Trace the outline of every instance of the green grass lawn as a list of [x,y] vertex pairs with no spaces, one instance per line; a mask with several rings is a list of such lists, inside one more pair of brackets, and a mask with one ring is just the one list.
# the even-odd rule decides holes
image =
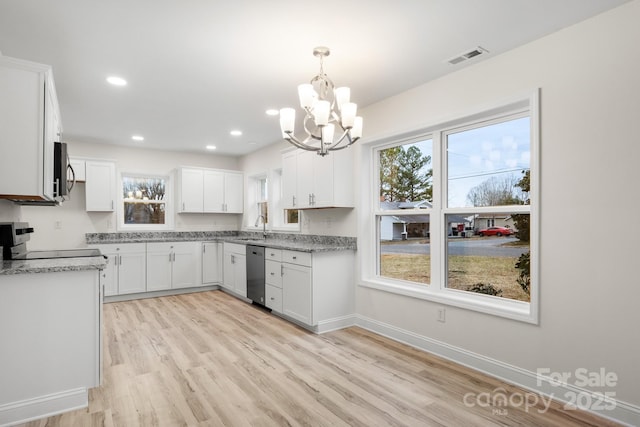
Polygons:
[[[515,267],[516,259],[501,257],[469,256],[450,256],[448,264],[448,288],[467,290],[477,283],[489,283],[502,291],[501,297],[529,302],[529,297],[517,283],[518,271]],[[430,255],[402,254],[382,254],[380,262],[380,276],[410,281],[426,285],[430,283]]]

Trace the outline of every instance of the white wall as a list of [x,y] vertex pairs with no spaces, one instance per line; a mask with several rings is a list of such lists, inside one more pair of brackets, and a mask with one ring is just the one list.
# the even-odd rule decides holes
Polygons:
[[[29,250],[75,248],[85,246],[85,232],[116,232],[116,213],[85,212],[85,184],[80,182],[72,192],[69,200],[56,207],[28,206],[21,207],[21,219],[30,223],[35,229],[28,244]],[[234,157],[221,156],[205,153],[187,153],[76,142],[68,142],[69,153],[71,157],[111,160],[116,162],[118,172],[146,173],[167,175],[180,166],[191,166],[238,170],[238,159]],[[239,226],[240,216],[229,214],[175,214],[175,230],[180,231],[236,230]],[[0,215],[5,210],[0,205]]]
[[[595,371],[602,367],[618,375],[619,381],[614,389],[593,387],[593,391],[614,391],[618,399],[640,407],[640,344],[638,328],[640,324],[640,290],[637,263],[640,229],[634,224],[640,205],[636,187],[638,164],[640,160],[640,50],[637,45],[640,35],[640,1],[636,1],[527,45],[393,97],[363,110],[366,140],[356,146],[362,156],[367,141],[436,123],[445,118],[463,116],[468,112],[541,87],[541,230],[540,271],[541,287],[540,325],[533,325],[448,306],[446,323],[436,322],[438,304],[363,287],[357,288],[357,313],[364,318],[493,359],[532,372],[542,367],[561,372],[574,372],[577,367]],[[359,244],[372,225],[367,208],[358,211],[360,226]],[[368,165],[362,164],[360,174],[366,177]],[[359,188],[368,188],[368,183],[362,181]]]

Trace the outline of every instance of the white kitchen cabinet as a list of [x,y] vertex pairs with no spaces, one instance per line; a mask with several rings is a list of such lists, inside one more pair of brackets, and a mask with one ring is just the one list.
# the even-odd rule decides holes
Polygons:
[[203,212],[224,212],[225,196],[224,198],[225,193],[224,180],[225,176],[223,171],[205,170],[203,172],[203,182],[204,184],[202,197],[203,199]]
[[[323,332],[352,325],[355,307],[354,251],[305,252],[285,250],[278,252],[268,249],[266,253],[265,269],[266,273],[266,306],[285,317],[315,332]],[[272,252],[272,259],[268,256]]]
[[246,246],[244,245],[224,242],[223,280],[223,287],[228,290],[242,297],[246,298],[247,294],[246,257]]
[[290,209],[298,207],[299,203],[297,190],[298,174],[297,160],[298,156],[298,149],[293,151],[289,151],[283,154],[282,159],[282,189],[283,197],[282,197],[284,205]]
[[319,156],[314,152],[299,150],[284,153],[282,158],[283,172],[283,198],[286,209],[306,209],[340,207],[354,207],[353,180],[352,150],[347,149],[339,152],[334,152],[327,156]]
[[223,250],[223,244],[219,242],[202,242],[202,281],[203,285],[219,284],[222,280]]
[[113,212],[116,207],[116,174],[115,163],[103,161],[86,161],[85,166],[86,182],[85,186],[86,202],[86,211],[92,211]]
[[[313,324],[312,311],[312,269],[305,261],[310,258],[310,254],[290,251],[283,251],[282,274],[282,313],[309,326]],[[298,259],[304,257],[304,260],[298,261]]]
[[282,300],[282,280],[283,276],[282,251],[278,249],[266,248],[265,251],[265,306],[269,308],[274,312],[278,313],[282,313],[283,309]]
[[194,169],[182,168],[180,171],[179,183],[180,181],[180,193],[179,212],[203,212],[203,171],[199,169]]
[[147,272],[146,277],[146,288],[147,292],[160,290],[184,288],[199,286],[201,283],[198,272],[200,263],[199,258],[198,242],[147,242],[146,263]]
[[0,158],[0,196],[14,200],[54,200],[54,181],[53,177],[54,157],[54,142],[60,141],[61,127],[60,116],[51,67],[0,55],[0,115],[1,119],[0,130]]
[[225,172],[224,179],[225,213],[242,213],[244,201],[243,195],[244,179],[242,173],[230,172]]
[[102,272],[105,289],[105,296],[121,295],[125,294],[146,292],[146,243],[127,243],[125,244],[112,244],[90,245],[89,246],[100,250],[102,254],[108,257],[108,262],[106,267]]
[[243,174],[239,172],[197,168],[182,167],[178,171],[178,190],[179,194],[178,213],[243,213]]

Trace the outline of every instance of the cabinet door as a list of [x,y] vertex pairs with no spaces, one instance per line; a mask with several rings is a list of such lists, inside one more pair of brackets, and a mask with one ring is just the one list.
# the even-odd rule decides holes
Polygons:
[[101,272],[102,278],[102,282],[104,286],[104,296],[110,296],[118,294],[118,275],[117,268],[118,256],[113,253],[107,254],[103,252],[103,254],[108,258],[106,267]]
[[[331,155],[323,157],[316,155],[313,158],[313,179],[312,202],[314,207],[328,207],[335,206],[333,197],[334,187],[334,159],[335,155]],[[351,180],[339,184],[341,185],[351,185]]]
[[225,172],[224,185],[225,208],[225,212],[230,213],[243,213],[243,187],[244,183],[243,174],[239,173],[231,173]]
[[246,298],[247,294],[247,285],[246,262],[246,254],[234,254],[235,259],[234,288],[235,292],[241,296]]
[[216,284],[221,281],[222,261],[222,244],[215,242],[202,242],[202,284]]
[[297,168],[298,172],[297,177],[297,207],[302,208],[312,207],[312,198],[313,190],[314,172],[313,168],[314,164],[314,156],[319,157],[313,152],[306,151],[304,152],[300,152],[297,157]]
[[220,171],[213,171],[208,170],[204,171],[203,201],[203,212],[224,212],[224,173]]
[[224,253],[223,270],[223,279],[222,286],[229,290],[234,290],[235,286],[235,257],[233,253],[225,251]]
[[299,207],[299,203],[297,191],[298,170],[297,165],[297,150],[295,151],[289,152],[283,155],[282,160],[282,183],[283,201],[284,207],[290,209]]
[[172,244],[173,263],[172,264],[172,288],[181,288],[194,287],[200,285],[199,274],[199,263],[198,242],[176,242]]
[[199,213],[203,212],[203,170],[199,169],[194,169],[182,168],[180,171],[180,203],[178,207],[178,212],[188,212]]
[[286,315],[307,325],[312,325],[312,285],[311,268],[309,267],[283,263],[282,292],[282,312]]
[[118,278],[118,293],[121,294],[138,293],[146,291],[146,253],[143,248],[143,251],[121,252],[119,255]]
[[86,195],[86,211],[99,211],[112,212],[115,208],[115,163],[109,162],[87,161],[85,165],[86,181],[85,189]]
[[171,278],[172,274],[172,244],[163,242],[161,243],[147,243],[146,266],[146,279],[147,283],[146,290],[151,291],[170,289],[172,284]]

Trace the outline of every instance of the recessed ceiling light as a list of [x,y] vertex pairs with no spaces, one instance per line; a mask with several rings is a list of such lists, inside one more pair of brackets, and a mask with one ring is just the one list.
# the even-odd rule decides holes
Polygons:
[[279,111],[276,109],[267,109],[265,113],[270,116],[275,116],[279,115]]
[[214,145],[207,145],[206,148],[208,150],[215,150],[217,147]]
[[256,145],[258,144],[254,141],[250,141],[249,143],[248,141],[248,145]]
[[134,135],[130,138],[132,138],[132,140],[139,141],[144,141],[144,137],[139,135]]
[[127,81],[120,77],[115,76],[111,76],[106,79],[108,83],[109,83],[115,86],[123,86],[127,85]]
[[230,133],[230,135],[235,136],[240,136],[242,135],[242,131],[238,130],[232,130]]

